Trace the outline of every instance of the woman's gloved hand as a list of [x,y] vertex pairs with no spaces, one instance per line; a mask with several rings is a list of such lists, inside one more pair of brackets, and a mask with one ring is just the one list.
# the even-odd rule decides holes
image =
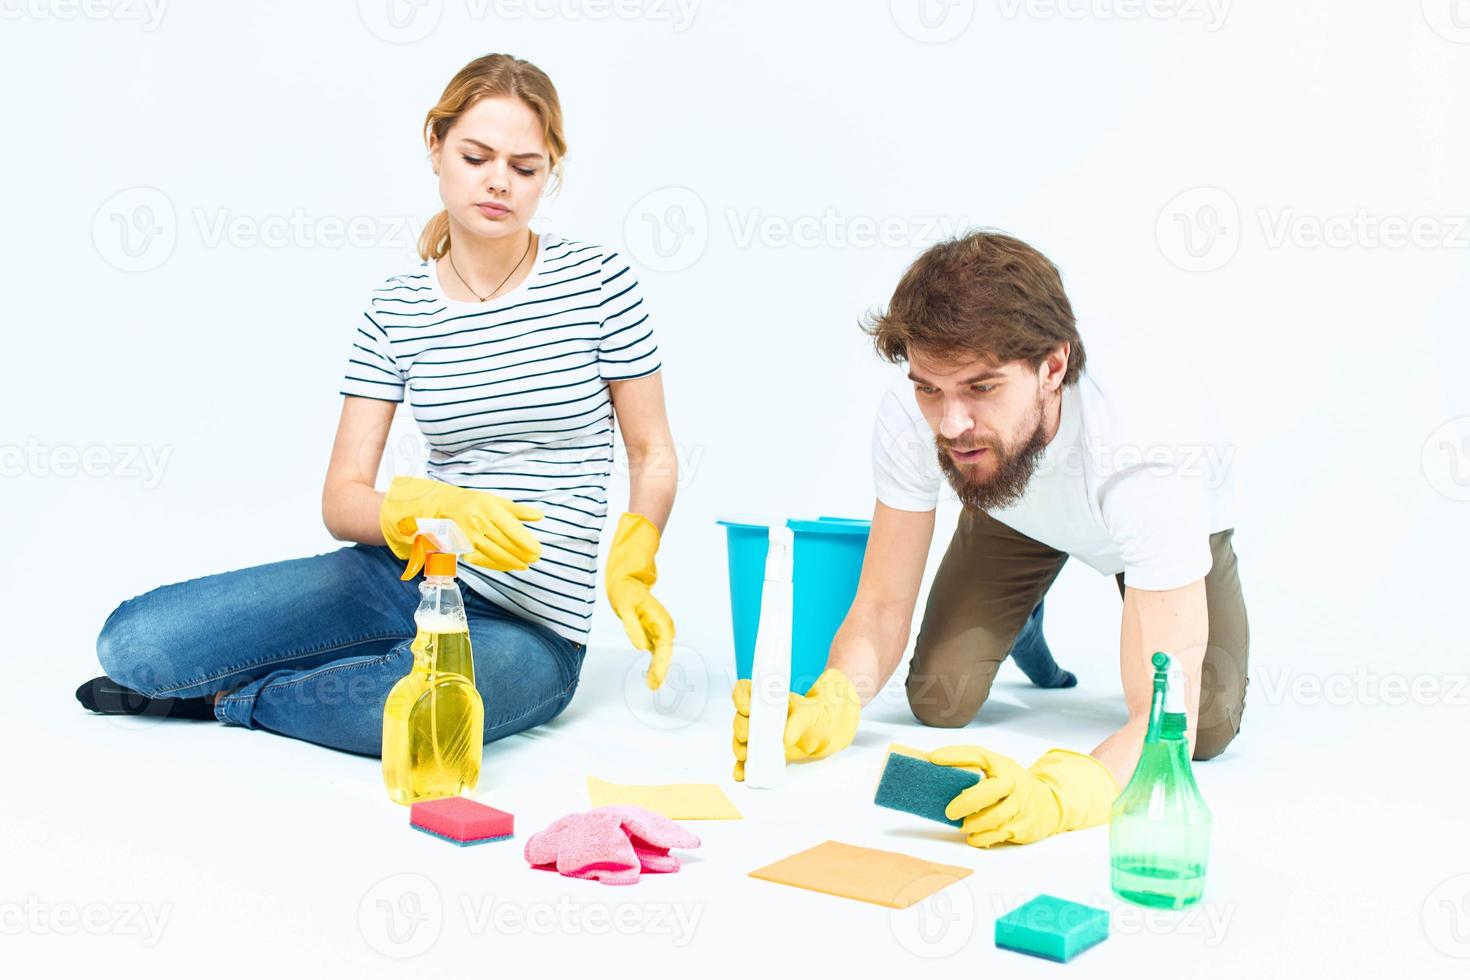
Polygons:
[[652,653],[652,658],[646,676],[648,687],[656,691],[663,683],[672,657],[675,629],[671,616],[651,591],[657,577],[655,557],[661,537],[656,526],[644,516],[636,513],[623,513],[611,541],[605,574],[606,592],[612,608],[621,620],[628,638],[635,648]]
[[[850,679],[840,669],[828,668],[817,678],[804,697],[789,693],[788,715],[783,735],[786,761],[791,762],[821,759],[848,746],[855,736],[860,716],[860,698]],[[736,711],[733,721],[734,780],[743,781],[748,742],[751,683],[750,679],[740,679],[731,693]]]
[[1027,770],[1006,756],[970,744],[936,749],[928,757],[935,764],[968,768],[984,773],[984,778],[955,797],[946,807],[946,818],[963,821],[962,828],[970,845],[984,848],[1000,842],[1030,843],[1061,832],[1097,826],[1109,820],[1111,804],[1119,791],[1109,770],[1094,757],[1064,749],[1050,749]]
[[476,549],[463,560],[493,570],[508,571],[524,570],[541,556],[541,545],[522,522],[540,520],[544,514],[535,507],[517,503],[487,491],[464,489],[437,480],[400,476],[394,478],[380,508],[379,521],[386,543],[397,557],[406,559],[410,556],[416,534],[416,518],[445,518],[453,520],[465,533]]

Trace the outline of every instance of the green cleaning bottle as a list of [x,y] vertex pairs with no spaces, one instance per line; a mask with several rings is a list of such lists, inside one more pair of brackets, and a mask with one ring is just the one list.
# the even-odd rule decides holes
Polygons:
[[1212,819],[1192,774],[1186,731],[1185,689],[1182,669],[1166,654],[1158,651],[1151,660],[1155,670],[1150,716],[1139,762],[1127,785],[1113,803],[1110,824],[1111,888],[1119,897],[1140,905],[1158,908],[1182,908],[1198,901],[1204,890]]

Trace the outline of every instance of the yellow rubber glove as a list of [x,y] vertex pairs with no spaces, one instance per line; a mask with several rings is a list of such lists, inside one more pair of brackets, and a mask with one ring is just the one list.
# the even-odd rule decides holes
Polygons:
[[650,592],[657,579],[655,557],[660,541],[658,528],[642,514],[623,513],[612,538],[606,566],[605,581],[609,602],[621,621],[628,637],[635,648],[651,653],[652,658],[646,676],[647,686],[656,691],[663,683],[672,657],[675,629],[672,618],[663,605]]
[[1064,749],[1051,749],[1027,769],[1022,769],[1016,761],[978,746],[964,745],[936,749],[928,757],[935,764],[967,768],[982,772],[985,777],[956,796],[946,807],[946,817],[963,821],[962,828],[971,846],[988,847],[999,842],[1029,843],[1063,832],[1096,826],[1109,820],[1111,804],[1119,791],[1109,770],[1094,757]]
[[[860,716],[860,698],[850,679],[840,669],[830,668],[822,673],[804,696],[789,693],[788,716],[783,735],[786,761],[804,762],[823,758],[848,746],[855,736]],[[734,780],[743,781],[748,742],[751,683],[750,679],[740,679],[731,692],[736,711],[733,720]]]
[[412,552],[417,530],[416,518],[445,518],[454,520],[475,546],[475,551],[463,560],[493,570],[510,571],[524,570],[541,556],[541,545],[522,522],[540,520],[544,514],[535,507],[514,502],[490,492],[460,488],[437,480],[400,476],[393,479],[380,508],[379,521],[386,543],[397,557],[408,560]]

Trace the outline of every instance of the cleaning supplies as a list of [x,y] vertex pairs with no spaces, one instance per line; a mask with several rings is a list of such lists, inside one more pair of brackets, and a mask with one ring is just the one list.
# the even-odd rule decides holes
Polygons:
[[784,740],[790,696],[792,588],[794,536],[790,528],[778,525],[770,527],[761,607],[752,668],[750,705],[744,780],[748,787],[765,789],[778,787],[784,775],[786,756]]
[[672,848],[695,848],[701,845],[699,838],[664,816],[635,806],[609,806],[564,816],[530,838],[523,854],[533,868],[557,871],[564,876],[596,880],[609,885],[636,884],[641,873],[673,873],[681,867],[678,857],[669,853]]
[[[786,761],[805,762],[824,758],[850,745],[856,733],[861,713],[860,698],[851,680],[839,668],[827,668],[802,698],[788,695],[788,713],[783,736]],[[732,700],[736,710],[732,719],[733,735],[732,746],[736,760],[733,777],[737,781],[744,781],[750,716],[751,684],[750,679],[740,679],[732,690]]]
[[909,907],[972,873],[971,868],[935,863],[896,852],[853,845],[830,840],[748,873],[750,877],[897,909]]
[[984,773],[985,778],[956,796],[946,807],[945,814],[948,819],[960,819],[969,845],[984,848],[999,843],[1031,843],[1058,833],[1098,826],[1108,821],[1109,808],[1119,791],[1109,770],[1093,756],[1058,748],[1047,751],[1026,770],[1014,760],[979,746],[962,745],[937,749],[929,754],[929,761],[939,765],[967,767]]
[[718,785],[694,783],[650,785],[623,785],[611,783],[589,775],[587,785],[590,801],[593,807],[614,806],[634,806],[655,812],[674,820],[709,820],[742,819],[742,815]]
[[1212,823],[1212,818],[1192,774],[1186,730],[1185,685],[1182,668],[1165,653],[1156,652],[1151,660],[1155,671],[1150,716],[1138,764],[1127,785],[1113,803],[1110,823],[1111,887],[1118,896],[1136,904],[1159,908],[1180,908],[1197,902],[1203,894]]
[[937,765],[928,761],[927,753],[895,743],[891,745],[874,799],[876,805],[919,816],[956,827],[962,827],[962,819],[946,817],[946,807],[957,795],[981,780],[982,773],[965,768]]
[[1041,894],[996,920],[994,942],[997,947],[1060,962],[1067,962],[1081,952],[1106,939],[1109,932],[1109,911]]
[[461,796],[453,796],[415,802],[410,806],[410,824],[413,828],[460,846],[466,846],[508,839],[513,836],[514,820],[513,815]]
[[483,747],[483,703],[475,686],[473,658],[462,596],[456,583],[457,556],[473,548],[452,520],[420,518],[409,567],[422,557],[425,578],[420,586],[421,600],[414,617],[418,632],[411,646],[414,657],[409,673],[397,682],[388,695],[383,712],[382,763],[384,779],[391,799],[401,804],[456,795],[474,789],[478,781]]
[[417,536],[425,532],[422,517],[457,521],[460,530],[474,535],[473,547],[463,553],[469,563],[493,570],[523,570],[540,558],[541,544],[522,522],[542,520],[544,514],[539,508],[512,501],[487,491],[463,488],[434,479],[400,476],[392,480],[380,507],[379,524],[387,545],[398,558],[408,558],[410,549]]

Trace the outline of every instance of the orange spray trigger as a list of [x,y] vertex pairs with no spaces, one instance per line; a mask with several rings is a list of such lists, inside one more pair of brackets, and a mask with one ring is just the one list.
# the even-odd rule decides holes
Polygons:
[[401,579],[406,581],[415,577],[425,564],[429,553],[434,550],[434,542],[430,536],[421,534],[415,536],[412,546],[411,552]]
[[406,518],[400,524],[415,520],[418,532],[414,538],[407,564],[401,580],[409,580],[420,572],[433,554],[467,554],[474,548],[457,524],[448,519],[422,519]]

